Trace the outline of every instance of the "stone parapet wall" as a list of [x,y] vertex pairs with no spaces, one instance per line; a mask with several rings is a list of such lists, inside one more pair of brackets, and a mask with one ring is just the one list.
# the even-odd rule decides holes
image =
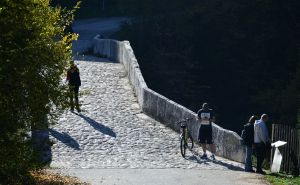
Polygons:
[[[195,113],[179,104],[171,100],[148,88],[145,82],[139,67],[139,65],[132,49],[128,41],[119,41],[107,39],[101,39],[96,36],[93,40],[92,45],[94,54],[99,54],[112,60],[123,64],[128,74],[128,77],[133,87],[140,105],[144,113],[168,126],[178,132],[180,127],[181,126],[174,123],[185,118],[196,117]],[[213,134],[214,142],[216,145],[216,151],[217,155],[239,162],[243,162],[245,154],[244,148],[241,144],[241,139],[238,134],[232,131],[224,129],[216,124],[213,124]],[[191,120],[188,124],[189,128],[194,140],[197,140],[200,124],[195,120]]]
[[143,107],[143,102],[144,91],[147,87],[143,77],[139,68],[139,65],[136,59],[132,49],[128,41],[124,41],[122,42],[114,40],[108,39],[100,39],[96,36],[93,40],[92,45],[94,54],[99,54],[108,58],[112,60],[123,64],[128,74],[129,79],[133,87],[139,102],[140,106]]

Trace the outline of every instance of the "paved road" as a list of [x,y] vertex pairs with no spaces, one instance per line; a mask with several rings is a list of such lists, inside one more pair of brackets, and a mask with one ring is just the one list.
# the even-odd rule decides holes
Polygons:
[[122,17],[114,17],[112,18],[100,18],[96,19],[80,20],[75,21],[72,27],[74,32],[76,33],[80,33],[79,39],[84,40],[93,38],[95,35],[100,34],[106,35],[118,30],[122,22],[130,20],[128,19],[130,18]]
[[84,20],[79,20],[75,21],[72,27],[74,32],[79,34],[79,36],[78,40],[73,42],[73,46],[72,48],[74,53],[81,52],[85,50],[90,46],[92,38],[99,34],[106,38],[112,33],[118,30],[123,22],[125,21],[129,21],[129,18],[123,17],[114,17],[112,18],[107,18],[103,19],[103,18]]
[[83,180],[88,181],[95,185],[258,185],[264,183],[263,177],[258,175],[249,175],[246,173],[238,171],[219,170],[191,169],[178,169],[172,168],[174,169],[84,169],[86,170],[78,169],[71,169],[67,174],[75,175],[79,177]]
[[[128,184],[123,182],[127,180],[129,184],[165,184],[170,181],[174,184],[186,184],[179,180],[176,181],[181,174],[190,174],[190,184],[194,184],[201,179],[206,179],[205,184],[210,184],[210,181],[214,181],[223,182],[225,177],[226,182],[234,184],[236,178],[240,178],[246,181],[240,180],[238,184],[249,184],[247,179],[254,179],[252,184],[262,184],[260,176],[242,172],[242,165],[238,163],[218,157],[216,162],[200,159],[201,149],[197,146],[194,153],[189,152],[187,159],[183,159],[180,154],[179,145],[179,137],[177,133],[152,119],[142,113],[130,84],[125,70],[122,64],[110,62],[106,59],[99,59],[94,57],[86,56],[83,58],[78,57],[76,61],[81,72],[82,84],[80,91],[84,93],[80,96],[83,112],[80,114],[67,111],[59,118],[59,124],[53,126],[50,130],[51,138],[55,143],[52,149],[52,159],[51,168],[68,169],[62,171],[66,173],[71,173],[95,184]],[[170,179],[163,181],[159,180],[161,178]],[[154,177],[158,177],[158,180],[154,181]],[[157,181],[162,183],[153,183]]]

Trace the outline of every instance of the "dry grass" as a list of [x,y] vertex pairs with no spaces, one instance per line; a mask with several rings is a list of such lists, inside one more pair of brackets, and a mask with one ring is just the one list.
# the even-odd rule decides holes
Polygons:
[[40,170],[38,171],[32,171],[31,174],[35,180],[36,184],[43,185],[90,185],[89,183],[81,182],[78,178],[74,177],[66,176],[56,173],[51,172],[46,170]]

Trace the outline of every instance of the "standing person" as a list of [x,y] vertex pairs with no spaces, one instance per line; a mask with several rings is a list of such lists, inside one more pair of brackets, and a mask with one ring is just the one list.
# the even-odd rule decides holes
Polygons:
[[71,61],[70,63],[70,67],[67,72],[67,80],[69,83],[70,97],[70,101],[71,111],[74,111],[74,103],[73,99],[75,96],[75,106],[77,111],[80,112],[78,96],[79,90],[79,86],[81,86],[81,83],[79,71],[78,67],[74,64],[74,61]]
[[216,121],[215,120],[215,118],[213,110],[209,108],[207,103],[203,103],[202,107],[197,113],[197,120],[199,120],[201,125],[199,131],[199,141],[203,150],[203,154],[201,157],[201,159],[203,159],[207,158],[206,149],[206,144],[210,145],[211,153],[212,153],[211,158],[213,160],[215,160],[215,148],[213,144],[212,137],[212,122]]
[[254,124],[256,119],[257,121],[258,117],[256,115],[252,115],[254,116],[251,116],[247,124],[244,125],[244,128],[242,132],[243,145],[245,145],[246,149],[245,166],[245,171],[248,172],[254,172],[253,168],[252,167],[252,156],[254,144]]
[[262,170],[262,166],[270,141],[267,125],[266,127],[266,123],[268,120],[268,115],[263,113],[259,121],[257,119],[254,125],[254,139],[255,147],[257,155],[257,168],[256,173],[264,174],[266,173]]

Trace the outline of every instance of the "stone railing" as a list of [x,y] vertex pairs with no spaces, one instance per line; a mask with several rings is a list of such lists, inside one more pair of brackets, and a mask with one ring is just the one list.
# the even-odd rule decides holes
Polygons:
[[[153,118],[168,126],[178,132],[181,126],[174,123],[185,118],[196,117],[195,113],[171,100],[148,88],[145,82],[139,67],[139,65],[132,49],[128,41],[119,41],[107,39],[100,39],[96,36],[93,40],[92,45],[94,54],[99,54],[112,60],[123,64],[128,74],[129,79],[133,87],[143,112]],[[229,159],[240,162],[244,162],[244,148],[241,144],[239,135],[232,131],[224,129],[213,123],[213,138],[216,145],[216,154]],[[198,138],[198,133],[200,125],[197,121],[193,120],[188,125],[194,139]]]

